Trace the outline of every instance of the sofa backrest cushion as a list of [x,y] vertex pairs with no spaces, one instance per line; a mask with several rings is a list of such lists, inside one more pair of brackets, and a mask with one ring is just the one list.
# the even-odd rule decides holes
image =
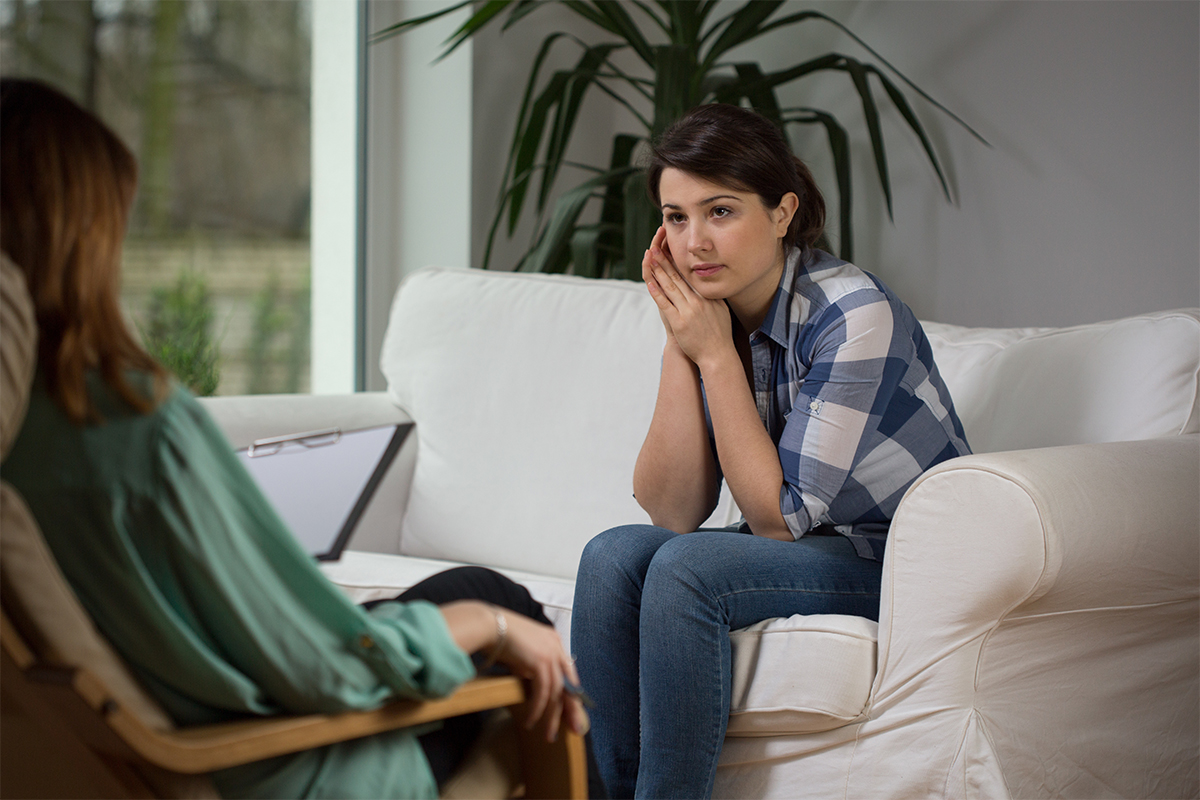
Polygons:
[[[403,281],[395,299],[380,361],[393,400],[416,421],[418,455],[399,545],[400,554],[505,567],[572,579],[585,542],[609,526],[649,521],[632,496],[632,469],[654,409],[664,336],[657,309],[641,284],[570,277],[437,268],[419,271]],[[977,329],[923,322],[973,449],[977,452],[1158,437],[1198,430],[1197,400],[1200,371],[1200,311],[1184,309],[1062,329]],[[706,525],[728,524],[738,516],[726,490],[721,505]]]
[[991,452],[1048,446],[1146,439],[1197,431],[1200,370],[1200,310],[1187,309],[1140,315],[1112,321],[1065,328],[987,329],[923,322],[932,345],[936,362],[952,396],[974,452]]
[[657,309],[640,284],[556,276],[430,268],[407,277],[396,296],[380,360],[392,398],[417,422],[418,454],[410,497],[401,527],[401,554],[514,568],[574,579],[581,549],[591,537],[612,526],[649,521],[632,496],[632,468],[654,409],[664,336]]

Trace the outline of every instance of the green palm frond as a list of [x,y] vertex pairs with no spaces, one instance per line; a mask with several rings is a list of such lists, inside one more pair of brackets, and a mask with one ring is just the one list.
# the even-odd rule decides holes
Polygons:
[[[525,86],[482,266],[489,267],[494,238],[501,226],[513,237],[535,184],[536,234],[518,269],[640,279],[640,256],[660,220],[645,193],[643,172],[633,163],[639,147],[654,138],[696,105],[716,101],[750,106],[786,130],[793,125],[817,125],[824,129],[837,183],[839,254],[849,261],[853,255],[851,155],[848,130],[828,112],[808,107],[781,108],[777,91],[782,87],[819,74],[841,73],[859,100],[874,166],[890,219],[894,205],[880,105],[890,105],[917,138],[947,201],[954,202],[940,160],[905,91],[910,91],[987,144],[969,125],[927,94],[846,26],[821,11],[809,10],[778,16],[783,0],[554,0],[490,0],[473,6],[474,12],[445,42],[441,58],[498,19],[507,30],[544,5],[560,4],[596,27],[604,41],[590,41],[557,31],[543,39]],[[549,202],[561,175],[583,101],[592,87],[631,113],[643,130],[617,134],[606,168],[589,167],[593,175]],[[866,61],[835,52],[807,57],[786,68],[769,73],[752,61],[724,62],[730,51],[770,32],[808,22],[832,25],[867,51]],[[373,44],[471,5],[469,0],[376,32]],[[568,42],[580,50],[573,67],[542,74],[551,51]],[[645,72],[640,74],[618,65],[612,57],[621,51],[635,55]],[[599,222],[581,222],[585,209],[594,202],[600,205]]]

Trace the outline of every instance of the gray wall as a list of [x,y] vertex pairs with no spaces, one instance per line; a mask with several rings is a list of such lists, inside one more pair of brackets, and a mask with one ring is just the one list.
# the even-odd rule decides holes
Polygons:
[[[922,318],[969,325],[1000,326],[1068,325],[1200,303],[1200,4],[1193,2],[920,2],[797,2],[791,10],[816,7],[846,24],[938,100],[960,115],[992,142],[989,149],[926,104],[914,102],[947,166],[957,205],[947,205],[915,139],[894,117],[885,120],[895,201],[895,224],[888,222],[855,97],[842,76],[806,80],[790,102],[825,108],[837,114],[855,138],[856,261],[891,284]],[[547,7],[504,34],[493,30],[475,41],[473,86],[472,265],[479,265],[522,89],[538,45],[551,30],[569,29],[594,42],[604,34],[558,7]],[[831,26],[809,21],[797,33],[779,32],[738,55],[776,68],[830,50],[861,56],[864,51]],[[598,93],[587,102],[573,156],[595,162],[605,158],[614,131],[638,129]],[[797,152],[810,160],[823,185],[834,185],[817,133],[796,136]],[[526,225],[516,243],[498,238],[496,265],[513,264],[532,228]],[[572,61],[579,51],[563,46],[560,64]]]

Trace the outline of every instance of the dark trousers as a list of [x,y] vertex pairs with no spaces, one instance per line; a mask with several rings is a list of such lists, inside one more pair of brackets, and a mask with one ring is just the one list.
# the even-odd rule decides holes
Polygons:
[[[524,587],[496,572],[482,567],[459,567],[433,575],[396,597],[395,601],[425,600],[439,605],[461,600],[477,600],[511,610],[548,625],[550,621],[545,615],[542,607]],[[448,719],[440,729],[418,737],[440,788],[455,773],[482,730],[483,713],[476,713]],[[585,738],[588,766],[588,788],[590,798],[603,798],[607,796],[595,765],[590,732]],[[363,604],[368,608],[386,600],[381,600]]]

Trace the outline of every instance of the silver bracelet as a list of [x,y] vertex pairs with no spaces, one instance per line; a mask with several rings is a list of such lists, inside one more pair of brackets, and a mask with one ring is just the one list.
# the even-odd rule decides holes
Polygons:
[[508,626],[507,620],[502,611],[495,607],[491,607],[495,617],[497,639],[496,643],[491,650],[486,661],[479,670],[484,671],[490,669],[497,661],[504,650],[507,642]]

